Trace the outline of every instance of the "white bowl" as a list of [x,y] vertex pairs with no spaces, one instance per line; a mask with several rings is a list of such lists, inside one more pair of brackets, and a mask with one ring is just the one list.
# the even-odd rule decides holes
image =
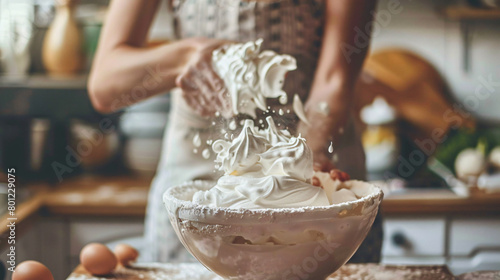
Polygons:
[[379,188],[369,183],[358,181],[349,181],[344,183],[344,187],[351,189],[360,199],[330,206],[269,209],[236,209],[199,205],[190,201],[196,191],[210,189],[215,183],[204,181],[194,181],[169,189],[164,195],[163,199],[171,222],[181,242],[202,264],[225,279],[263,280],[286,279],[324,279],[347,262],[367,235],[376,216],[383,194]]

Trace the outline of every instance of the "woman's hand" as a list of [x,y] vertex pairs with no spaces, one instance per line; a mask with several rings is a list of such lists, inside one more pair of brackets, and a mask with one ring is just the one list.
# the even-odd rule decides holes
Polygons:
[[342,130],[344,121],[341,121],[345,118],[338,115],[346,113],[342,112],[334,112],[330,109],[328,114],[321,112],[317,109],[319,103],[312,105],[309,104],[306,108],[306,114],[310,124],[306,124],[303,122],[299,122],[298,131],[306,140],[307,145],[309,146],[313,154],[314,170],[317,171],[328,172],[336,167],[335,166],[332,160],[332,154],[327,150],[331,144],[335,150],[335,144]]
[[183,90],[183,96],[189,106],[193,108],[196,112],[202,116],[210,116],[218,112],[223,116],[227,118],[232,116],[231,101],[228,91],[223,81],[212,68],[212,52],[224,45],[231,43],[230,41],[213,39],[199,38],[193,39],[194,50],[181,73],[176,80],[176,85]]
[[[335,181],[337,180],[343,182],[350,180],[350,178],[349,174],[338,169],[332,169],[329,173],[331,179]],[[312,180],[312,184],[313,186],[322,187],[321,182],[318,177],[313,177]]]
[[[347,94],[337,94],[344,90],[337,87],[315,88],[315,97],[309,98],[305,107],[306,114],[309,124],[303,122],[299,122],[298,131],[306,140],[306,142],[313,154],[313,167],[315,171],[330,172],[332,179],[344,181],[349,179],[349,175],[337,169],[333,161],[333,154],[327,150],[331,144],[335,150],[336,144],[343,133],[344,128],[349,114],[350,102],[348,98],[345,98]],[[336,94],[327,94],[332,92]]]
[[313,167],[315,171],[329,172],[331,170],[335,168],[331,156],[328,152],[329,143],[332,139],[332,132],[328,128],[332,126],[332,120],[324,116],[319,116],[319,113],[313,113],[309,111],[307,115],[309,121],[309,125],[303,122],[299,122],[298,131],[306,140],[306,142],[313,154]]

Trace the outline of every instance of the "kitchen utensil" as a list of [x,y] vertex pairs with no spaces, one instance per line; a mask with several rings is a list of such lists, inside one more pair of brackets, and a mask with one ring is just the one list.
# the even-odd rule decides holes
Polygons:
[[396,111],[398,117],[413,125],[410,132],[421,138],[433,139],[435,131],[448,131],[450,127],[457,124],[467,127],[474,126],[474,119],[465,117],[455,110],[447,85],[437,70],[427,61],[421,57],[409,51],[401,49],[383,49],[375,52],[367,58],[364,66],[363,73],[357,85],[356,91],[355,106],[358,112],[366,105],[372,103],[376,96],[382,96]]
[[468,186],[457,178],[455,176],[451,170],[450,170],[444,165],[435,158],[430,158],[427,163],[429,169],[444,179],[453,192],[459,196],[463,197],[467,197],[470,195],[469,186]]

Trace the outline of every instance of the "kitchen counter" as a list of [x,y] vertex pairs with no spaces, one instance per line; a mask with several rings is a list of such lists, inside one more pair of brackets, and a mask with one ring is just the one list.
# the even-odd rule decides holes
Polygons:
[[[90,176],[84,176],[65,180],[53,189],[44,184],[39,184],[30,188],[37,190],[31,198],[17,206],[17,224],[42,210],[44,215],[116,216],[132,216],[141,217],[145,215],[148,191],[152,178],[124,176],[112,177]],[[493,216],[500,215],[500,196],[496,195],[488,196],[478,196],[467,198],[459,197],[449,190],[415,190],[403,193],[386,193],[380,210],[386,215],[409,214],[413,215],[432,214],[451,214],[455,213],[466,214],[477,214],[482,216],[489,215]],[[0,235],[4,234],[8,228],[5,225],[9,216],[3,215],[0,226]]]
[[[29,187],[34,195],[16,207],[16,227],[22,231],[24,224],[42,214],[46,216],[117,217],[134,217],[141,218],[145,215],[149,188],[152,178],[125,176],[112,177],[92,176],[83,176],[65,180],[54,188],[46,184],[37,184]],[[467,198],[458,197],[453,192],[445,190],[414,190],[403,193],[390,193],[386,194],[381,207],[383,214],[387,216],[409,215],[414,216],[443,214],[448,215],[457,214],[461,215],[500,216],[500,196],[478,196]],[[7,225],[11,216],[5,214],[0,221],[0,236],[5,238],[9,229]]]
[[460,197],[450,190],[444,189],[414,189],[399,193],[386,193],[382,204],[381,209],[384,214],[395,215],[412,214],[410,215],[443,214],[479,215],[486,216],[495,216],[500,215],[500,194],[485,195],[477,192],[469,197]]
[[[401,264],[446,264],[456,273],[497,267],[496,255],[492,256],[494,248],[498,248],[498,241],[500,209],[500,198],[496,196],[476,196],[469,198],[461,198],[446,190],[407,190],[403,192],[386,192],[381,208],[385,216],[384,227],[384,263]],[[81,247],[90,242],[106,242],[123,238],[139,236],[143,233],[143,219],[146,209],[149,188],[152,178],[125,176],[110,177],[94,176],[68,178],[56,186],[41,184],[23,187],[22,189],[30,189],[31,197],[18,204],[16,208],[16,233],[21,239],[30,232],[44,229],[47,233],[53,230],[60,236],[50,242],[41,238],[38,242],[48,242],[47,246],[59,251],[62,257],[57,263],[62,264],[62,260],[70,260],[70,266],[61,265],[58,271],[65,272],[57,279],[62,279],[71,273],[69,269],[78,266],[78,254]],[[6,225],[8,216],[4,215],[0,221],[0,238],[6,238],[9,229]],[[394,242],[396,236],[402,236],[409,248]],[[4,250],[7,243],[0,240],[0,250]],[[68,249],[67,244],[73,244]]]
[[55,215],[120,216],[145,216],[149,187],[153,178],[122,176],[124,177],[85,177],[70,179],[63,182],[55,189],[45,196],[44,201],[44,209],[50,214]]
[[17,228],[22,227],[24,223],[41,214],[43,215],[72,216],[78,215],[83,216],[129,216],[141,217],[145,215],[149,186],[151,182],[152,178],[126,176],[112,177],[86,176],[67,179],[55,187],[51,187],[49,184],[41,183],[25,186],[25,189],[29,189],[31,196],[27,199],[16,205],[16,209],[15,216],[10,216],[8,212],[2,216],[0,222],[0,237],[4,238],[9,229],[6,225],[11,221],[7,218],[17,218],[15,221]]
[[[23,229],[27,221],[31,220],[32,217],[38,213],[44,202],[45,194],[49,192],[50,186],[47,184],[41,183],[30,186],[26,189],[30,194],[30,196],[22,201],[19,200],[20,198],[19,192],[16,193],[16,202],[15,209],[11,216],[10,210],[4,213],[0,220],[0,237],[3,238],[10,229],[8,226],[11,222],[14,222],[16,226],[16,231],[19,232],[19,229]],[[0,244],[7,244],[5,243],[0,241]]]
[[[49,213],[63,215],[132,215],[139,216],[144,215],[151,178],[129,177],[85,177],[66,180],[55,189],[45,196],[44,205]],[[401,193],[397,192],[386,193],[381,208],[384,214],[442,214],[463,213],[487,215],[500,215],[500,195],[487,196],[483,195],[466,198],[460,197],[449,190],[430,190],[416,189]]]
[[61,121],[65,121],[71,118],[81,118],[85,119],[101,117],[101,115],[95,111],[89,99],[86,87],[87,81],[87,75],[78,75],[70,77],[53,77],[41,74],[15,78],[4,76],[0,76],[0,117],[4,119],[10,120],[13,116],[27,118],[46,118]]
[[[346,264],[326,279],[329,280],[353,279],[362,280],[374,279],[395,280],[399,280],[404,279],[409,280],[444,279],[456,279],[449,271],[446,266],[390,266],[371,264]],[[143,264],[136,268],[118,268],[115,274],[99,279],[130,280],[168,279],[213,280],[219,280],[221,278],[208,271],[199,264],[195,263],[193,264]],[[89,274],[81,265],[66,280],[92,280],[96,279]],[[494,278],[480,278],[483,279],[496,279]],[[492,276],[498,276],[498,273]]]

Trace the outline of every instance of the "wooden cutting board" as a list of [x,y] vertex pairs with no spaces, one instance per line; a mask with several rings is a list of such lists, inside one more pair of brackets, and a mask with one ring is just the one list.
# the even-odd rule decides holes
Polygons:
[[[181,280],[223,280],[199,264],[143,264],[133,268],[118,268],[114,274],[104,277],[95,277],[90,275],[83,267],[79,266],[66,280],[147,280],[158,279]],[[456,279],[449,271],[446,266],[394,266],[371,264],[346,264],[327,279],[330,280],[345,280],[349,279],[366,280],[384,279],[385,280],[413,280]]]
[[367,58],[364,65],[363,72],[356,86],[354,104],[357,113],[365,106],[372,103],[375,97],[379,96],[384,98],[389,104],[395,108],[399,118],[411,124],[408,129],[412,136],[433,139],[436,129],[446,132],[452,126],[457,124],[466,127],[473,127],[475,122],[472,116],[462,115],[454,106],[456,102],[452,97],[451,90],[437,69],[429,62],[422,57],[403,49],[385,49],[376,51]]

